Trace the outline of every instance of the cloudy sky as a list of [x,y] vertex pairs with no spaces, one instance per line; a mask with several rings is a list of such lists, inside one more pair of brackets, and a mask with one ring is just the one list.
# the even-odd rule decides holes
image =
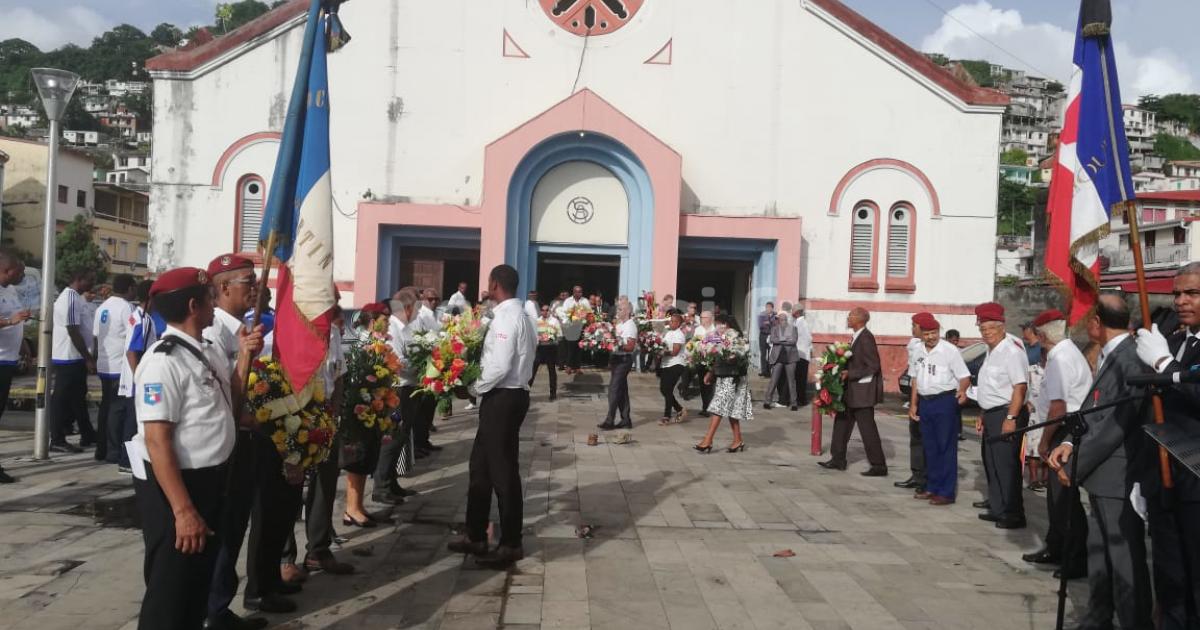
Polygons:
[[[918,49],[961,58],[979,58],[1063,80],[1069,75],[1071,49],[1078,9],[1078,0],[842,0]],[[1114,0],[1115,30],[1118,40],[1118,59],[1126,101],[1146,93],[1200,92],[1200,74],[1184,60],[1200,58],[1200,39],[1193,36],[1194,25],[1200,22],[1200,3],[1195,0]],[[0,0],[0,40],[20,36],[47,50],[69,42],[87,45],[93,36],[118,23],[127,21],[148,31],[164,20],[183,27],[212,21],[215,0]],[[796,0],[751,0],[757,2]]]

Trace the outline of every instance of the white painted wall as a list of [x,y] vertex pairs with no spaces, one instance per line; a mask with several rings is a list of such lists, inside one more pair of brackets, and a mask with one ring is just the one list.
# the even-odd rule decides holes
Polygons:
[[629,201],[624,186],[610,171],[592,162],[575,161],[563,163],[549,170],[536,185],[531,200],[531,241],[544,243],[626,245],[628,241]]
[[[336,279],[353,279],[354,207],[365,191],[406,201],[460,204],[480,203],[484,146],[570,95],[573,86],[593,90],[683,155],[684,212],[804,217],[802,286],[780,288],[780,299],[797,297],[949,303],[984,302],[992,297],[999,109],[965,107],[843,27],[829,22],[815,6],[801,2],[764,2],[750,10],[716,0],[660,0],[646,3],[634,22],[614,34],[583,40],[553,26],[537,3],[523,0],[408,2],[360,0],[343,6],[341,14],[355,41],[331,58],[333,192],[343,214],[335,214]],[[301,41],[301,25],[191,80],[156,77],[151,267],[202,263],[227,249],[233,241],[234,182],[249,171],[269,180],[277,144],[251,146],[230,164],[219,187],[209,183],[219,156],[233,141],[252,133],[281,128]],[[891,171],[875,171],[856,182],[845,203],[870,198],[886,209],[896,200],[910,201],[917,210],[916,293],[904,294],[847,292],[850,215],[827,216],[831,194],[844,173],[862,162],[883,156],[915,164],[931,179],[941,199],[942,218],[932,218],[929,200],[911,178]],[[501,56],[503,28],[530,55],[528,60]],[[673,65],[644,65],[668,40],[674,41]],[[906,334],[908,325],[884,333]]]

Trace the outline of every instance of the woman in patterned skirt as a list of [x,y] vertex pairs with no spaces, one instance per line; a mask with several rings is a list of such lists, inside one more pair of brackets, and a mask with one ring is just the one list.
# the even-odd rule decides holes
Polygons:
[[[743,451],[745,447],[741,432],[741,421],[752,421],[753,414],[751,397],[747,375],[727,376],[715,377],[713,370],[705,374],[705,384],[711,384],[715,378],[716,385],[712,400],[708,408],[711,419],[707,433],[700,443],[693,447],[697,452],[710,453],[715,435],[723,417],[728,419],[733,433],[733,442],[726,451],[730,453]],[[720,313],[715,318],[716,332],[723,335],[732,334],[739,336],[743,334],[734,318],[724,313]]]

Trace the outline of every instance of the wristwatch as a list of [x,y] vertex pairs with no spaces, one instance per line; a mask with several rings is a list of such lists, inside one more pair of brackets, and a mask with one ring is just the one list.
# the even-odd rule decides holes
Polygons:
[[1012,415],[1006,415],[1005,420],[1006,421],[1014,421],[1018,418],[1017,417]]

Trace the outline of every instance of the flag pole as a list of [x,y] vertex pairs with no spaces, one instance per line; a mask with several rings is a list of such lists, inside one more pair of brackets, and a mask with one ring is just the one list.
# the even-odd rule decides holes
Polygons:
[[[273,229],[269,232],[266,247],[266,251],[263,261],[263,273],[259,281],[255,308],[249,331],[252,331],[259,326],[264,311],[267,306],[267,300],[266,295],[271,268],[275,262],[274,254],[277,232]],[[249,387],[249,378],[253,370],[248,370],[244,386]]]
[[[1130,228],[1129,240],[1133,255],[1143,327],[1147,329],[1151,328],[1151,314],[1144,265],[1143,254],[1140,241],[1136,203],[1132,201],[1127,201],[1123,203]],[[1171,489],[1173,485],[1169,456],[1165,448],[1158,446],[1160,474],[1164,488]],[[1152,395],[1152,404],[1155,424],[1161,425],[1165,423],[1162,399],[1158,392],[1154,391]]]

